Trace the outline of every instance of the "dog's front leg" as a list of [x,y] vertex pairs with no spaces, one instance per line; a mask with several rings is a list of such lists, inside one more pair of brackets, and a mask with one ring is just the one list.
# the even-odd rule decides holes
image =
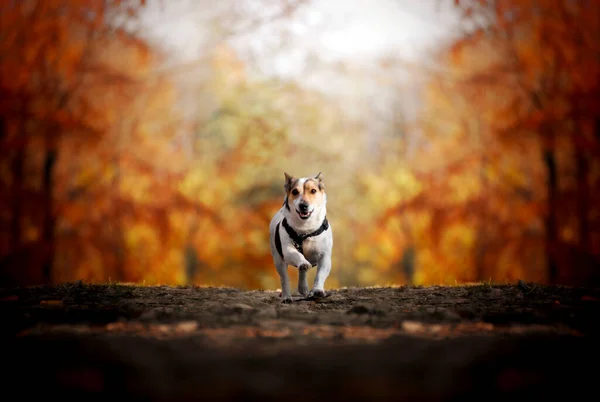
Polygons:
[[301,271],[308,271],[312,266],[301,253],[292,246],[285,248],[283,252],[285,260],[291,265],[295,266]]
[[293,299],[292,299],[289,281],[288,270],[288,265],[285,261],[281,261],[276,263],[276,268],[280,278],[282,294],[281,299],[282,303],[292,303]]
[[307,271],[305,270],[299,270],[298,287],[298,291],[302,296],[307,297],[309,292],[309,287],[307,279]]
[[324,284],[331,270],[331,255],[324,255],[319,261],[317,267],[317,271],[314,282],[313,289],[309,293],[308,297],[325,297]]

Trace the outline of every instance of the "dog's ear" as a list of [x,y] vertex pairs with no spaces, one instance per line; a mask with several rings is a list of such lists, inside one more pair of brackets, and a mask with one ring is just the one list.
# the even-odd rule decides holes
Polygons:
[[316,180],[317,180],[319,187],[320,190],[323,190],[324,188],[324,184],[323,177],[321,172],[320,172],[313,178]]
[[286,172],[284,172],[285,180],[285,182],[284,187],[286,192],[289,192],[291,189],[292,182],[294,178]]

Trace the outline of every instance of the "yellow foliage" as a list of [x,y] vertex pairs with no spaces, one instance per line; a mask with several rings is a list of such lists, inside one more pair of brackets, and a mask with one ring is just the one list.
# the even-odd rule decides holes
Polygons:
[[[589,211],[590,222],[597,217],[597,187],[600,176],[596,155],[597,84],[597,20],[577,2],[514,0],[498,2],[498,9],[485,8],[492,3],[460,1],[467,18],[479,18],[478,12],[497,13],[487,30],[475,29],[439,52],[439,71],[429,77],[422,94],[423,104],[414,122],[358,120],[338,98],[281,79],[258,77],[229,43],[221,42],[207,56],[195,100],[183,102],[178,89],[188,83],[164,70],[165,56],[143,39],[110,24],[116,2],[57,1],[13,2],[2,7],[0,43],[0,96],[0,118],[9,128],[0,140],[0,197],[8,206],[2,217],[2,240],[20,230],[17,243],[34,244],[45,236],[55,242],[54,280],[113,280],[152,283],[189,283],[271,288],[280,286],[271,259],[267,224],[283,202],[283,171],[302,177],[323,171],[328,197],[328,217],[335,231],[334,267],[327,286],[400,282],[426,284],[481,280],[512,280],[544,277],[544,226],[547,207],[547,162],[542,156],[553,144],[558,178],[558,236],[560,241],[578,247],[582,233],[575,197],[587,183]],[[43,170],[55,150],[57,157],[48,190]],[[578,152],[589,162],[585,180],[578,178]],[[71,13],[81,6],[99,17],[89,22]],[[597,246],[597,229],[590,226],[589,250]],[[18,178],[18,154],[24,153],[23,178]],[[0,259],[14,251],[4,242],[0,244]],[[513,7],[520,7],[513,19],[504,18]],[[552,144],[547,132],[558,134]],[[48,231],[48,220],[57,224]],[[380,82],[394,82],[386,75]]]

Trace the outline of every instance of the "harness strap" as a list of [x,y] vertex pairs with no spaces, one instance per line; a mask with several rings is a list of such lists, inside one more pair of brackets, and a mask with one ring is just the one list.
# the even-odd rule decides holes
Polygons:
[[278,223],[276,228],[275,237],[275,242],[276,248],[278,252],[283,260],[282,245],[280,237],[279,232],[280,223]]
[[[302,245],[305,240],[311,237],[318,236],[329,228],[329,224],[327,218],[325,217],[320,227],[315,231],[311,233],[300,235],[295,232],[287,222],[285,217],[281,223],[290,237],[295,248],[303,255],[303,249]],[[278,235],[279,224],[276,231]],[[282,253],[279,254],[284,258],[283,257]]]

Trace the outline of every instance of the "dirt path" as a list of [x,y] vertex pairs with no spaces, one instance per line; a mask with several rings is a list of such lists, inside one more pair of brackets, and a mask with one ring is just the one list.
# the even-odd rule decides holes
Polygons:
[[586,362],[597,365],[600,306],[600,290],[532,285],[496,286],[358,288],[334,290],[326,298],[281,305],[277,292],[257,291],[246,292],[227,288],[175,287],[141,287],[74,283],[51,287],[0,290],[4,367],[11,367],[5,383],[22,393],[58,393],[77,397],[106,396],[126,391],[130,400],[197,400],[207,396],[228,399],[254,397],[262,400],[361,399],[377,394],[396,400],[450,400],[470,398],[500,399],[521,396],[536,400],[562,393],[570,399],[594,387],[598,369],[588,369]]

